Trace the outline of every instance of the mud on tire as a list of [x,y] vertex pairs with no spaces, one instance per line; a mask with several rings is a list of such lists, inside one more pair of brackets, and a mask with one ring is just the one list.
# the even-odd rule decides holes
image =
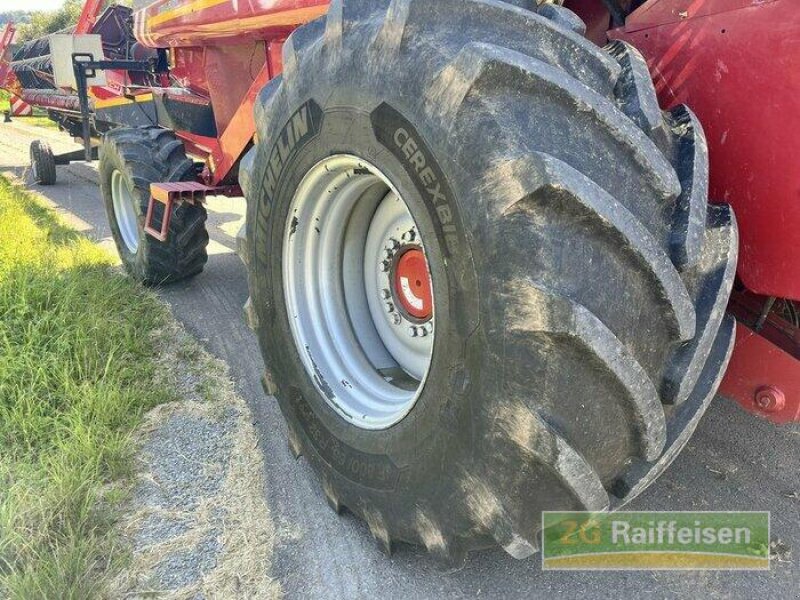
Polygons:
[[[201,272],[208,259],[207,249],[209,238],[205,225],[207,217],[206,209],[200,204],[185,204],[175,205],[171,216],[167,241],[161,242],[144,233],[144,223],[150,196],[150,183],[157,182],[191,181],[195,178],[195,164],[186,155],[183,144],[171,131],[153,127],[115,129],[105,135],[99,154],[100,186],[113,237],[126,270],[136,279],[151,285],[166,284],[191,277]],[[116,182],[121,193],[130,195],[131,214],[126,218],[119,202],[115,205],[113,187]]]
[[[328,15],[297,30],[284,45],[284,73],[264,88],[256,105],[259,142],[244,160],[239,176],[248,199],[248,257],[254,319],[266,365],[265,388],[276,395],[289,427],[290,445],[314,465],[331,506],[361,515],[386,551],[397,541],[421,544],[437,555],[458,560],[469,550],[498,544],[517,558],[536,550],[541,510],[614,509],[635,496],[669,464],[688,439],[719,383],[732,347],[733,322],[723,316],[736,264],[737,232],[729,207],[707,205],[707,150],[702,129],[688,107],[660,110],[642,55],[621,41],[601,50],[583,38],[581,21],[564,8],[548,5],[536,12],[495,0],[333,0]],[[380,167],[408,205],[425,241],[435,298],[437,330],[430,370],[415,406],[403,420],[387,429],[369,432],[340,419],[317,373],[309,373],[291,334],[280,266],[289,206],[300,180],[317,162],[333,154],[356,155]]]

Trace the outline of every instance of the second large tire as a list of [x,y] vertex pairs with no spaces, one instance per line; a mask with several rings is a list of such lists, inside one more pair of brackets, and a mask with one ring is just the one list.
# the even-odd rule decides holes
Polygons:
[[172,209],[167,240],[162,242],[145,233],[144,229],[150,196],[150,183],[190,181],[196,178],[195,163],[186,156],[183,143],[169,130],[153,127],[115,129],[104,136],[99,155],[99,174],[101,191],[113,237],[123,264],[128,272],[136,279],[150,285],[168,284],[194,276],[202,271],[208,259],[207,248],[209,238],[206,228],[207,212],[202,204],[175,204]]
[[[720,381],[732,346],[733,322],[722,319],[736,268],[736,226],[728,206],[707,206],[707,154],[702,129],[687,107],[661,112],[642,56],[621,42],[599,50],[580,35],[582,24],[572,13],[549,4],[539,13],[494,0],[333,0],[328,16],[298,29],[284,45],[284,73],[265,88],[255,106],[259,142],[243,161],[239,176],[248,199],[247,219],[249,276],[255,325],[267,367],[266,390],[276,395],[288,424],[291,446],[314,464],[330,504],[362,516],[386,550],[397,540],[419,544],[451,560],[472,549],[498,544],[518,558],[535,551],[542,510],[601,510],[620,506],[645,488],[682,449]],[[333,380],[324,368],[331,359],[297,343],[293,322],[301,318],[287,302],[285,253],[294,236],[324,235],[316,221],[297,219],[296,194],[308,175],[332,156],[358,157],[364,161],[333,182],[379,174],[407,205],[425,243],[436,313],[436,332],[430,364],[414,406],[402,420],[380,430],[361,427],[343,417],[338,394],[352,382]],[[305,293],[323,298],[326,289],[309,283]]]

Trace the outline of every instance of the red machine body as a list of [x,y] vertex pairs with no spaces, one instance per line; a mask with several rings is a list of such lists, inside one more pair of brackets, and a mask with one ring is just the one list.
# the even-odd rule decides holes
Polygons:
[[137,14],[135,29],[136,38],[152,47],[179,47],[219,45],[225,42],[232,42],[238,45],[248,41],[260,42],[285,38],[297,27],[326,13],[330,0],[251,0],[247,2],[232,3],[228,0],[192,0],[177,3],[171,0],[157,0]]
[[[740,323],[733,360],[720,391],[750,410],[778,422],[800,421],[800,320],[795,302],[800,300],[800,263],[793,255],[800,242],[800,135],[800,12],[797,0],[566,0],[565,5],[579,14],[587,24],[587,36],[600,45],[611,38],[628,40],[642,51],[650,65],[663,107],[686,103],[697,113],[707,133],[711,165],[711,199],[732,204],[736,211],[741,239],[738,288],[729,307]],[[212,187],[236,185],[238,162],[255,137],[253,106],[259,90],[282,71],[281,55],[284,41],[295,28],[327,12],[329,0],[156,0],[134,14],[134,35],[142,47],[168,49],[169,73],[160,87],[142,89],[130,85],[127,73],[111,73],[108,87],[92,90],[95,97],[109,103],[126,101],[122,95],[151,96],[163,104],[172,102],[209,116],[209,131],[166,124],[185,141],[188,151],[206,161],[201,183]],[[89,32],[104,2],[88,0],[77,29]],[[607,6],[615,6],[624,19],[624,24],[614,28]]]
[[18,87],[13,73],[10,68],[11,52],[11,45],[14,40],[16,33],[16,29],[13,23],[6,23],[0,35],[0,88],[8,90],[13,94]]
[[800,11],[796,0],[706,0],[652,0],[632,14],[622,29],[612,32],[610,36],[630,41],[647,56],[662,106],[686,103],[699,116],[708,138],[711,165],[710,198],[733,205],[740,227],[740,257],[738,275],[746,287],[757,294],[800,300],[800,262],[791,250],[800,247],[800,170],[797,159],[800,154]]
[[[9,61],[10,47],[16,35],[16,29],[12,23],[6,23],[0,35],[0,88],[9,89],[15,89],[15,80],[9,66]],[[33,114],[33,107],[13,92],[12,91],[9,100],[9,111],[11,116],[29,116]]]
[[170,48],[171,75],[194,95],[197,102],[207,102],[213,109],[218,136],[214,137],[176,131],[192,151],[206,157],[205,181],[212,186],[229,182],[231,173],[256,131],[252,115],[256,95],[267,82],[280,73],[283,42],[295,28],[324,14],[328,9],[329,0],[255,0],[233,4],[225,0],[195,0],[179,3],[169,0],[158,0],[134,15],[134,32],[139,41],[152,48]]
[[[734,355],[719,393],[738,401],[743,407],[777,422],[800,421],[800,341],[796,309],[787,310],[787,303],[800,300],[800,262],[795,254],[800,245],[800,135],[800,8],[795,0],[650,0],[630,15],[623,26],[608,33],[611,38],[623,39],[638,47],[647,58],[663,107],[685,102],[699,117],[708,138],[710,158],[710,198],[733,205],[740,230],[740,255],[737,273],[742,285],[732,296],[730,309],[739,322]],[[774,401],[764,398],[768,389]]]

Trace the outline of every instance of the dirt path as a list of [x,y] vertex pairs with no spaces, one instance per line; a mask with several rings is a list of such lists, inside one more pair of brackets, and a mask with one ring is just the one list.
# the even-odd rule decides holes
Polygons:
[[[723,399],[715,400],[692,441],[667,474],[631,505],[630,509],[677,510],[772,510],[772,538],[781,540],[781,558],[769,573],[685,572],[588,572],[571,574],[541,571],[538,559],[516,562],[500,551],[484,552],[471,557],[466,567],[456,573],[444,572],[419,549],[403,547],[389,560],[380,553],[365,526],[351,516],[336,517],[328,508],[310,468],[304,460],[294,461],[286,447],[284,426],[275,400],[264,396],[259,381],[262,365],[255,340],[241,319],[241,308],[248,295],[244,269],[233,252],[235,231],[243,213],[243,204],[232,200],[210,199],[210,233],[215,243],[206,272],[191,282],[161,291],[179,320],[216,356],[227,362],[237,391],[251,409],[264,463],[263,488],[248,490],[253,496],[265,496],[275,524],[276,545],[270,572],[289,598],[383,598],[496,597],[511,598],[560,597],[613,598],[646,596],[656,598],[694,598],[700,593],[711,598],[796,598],[800,583],[797,554],[800,547],[800,428],[777,428],[753,418]],[[59,169],[60,184],[41,192],[82,219],[97,239],[108,238],[108,229],[91,170],[79,165]],[[19,125],[0,125],[0,168],[26,165],[28,143],[37,132]],[[208,462],[218,459],[211,451]]]
[[112,597],[141,598],[150,597],[182,599],[205,598],[276,598],[280,596],[279,584],[269,576],[274,538],[274,528],[264,495],[253,491],[263,489],[264,466],[249,408],[235,392],[224,363],[212,357],[176,323],[164,336],[170,341],[161,351],[164,381],[178,390],[182,400],[159,406],[147,414],[137,434],[141,441],[134,492],[119,527],[129,542],[132,557],[131,564],[112,584]]

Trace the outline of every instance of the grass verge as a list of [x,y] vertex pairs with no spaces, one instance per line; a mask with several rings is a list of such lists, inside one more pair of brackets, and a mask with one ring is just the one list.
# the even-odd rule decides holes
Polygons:
[[35,108],[34,110],[34,114],[30,116],[20,117],[14,117],[15,122],[42,128],[57,130],[58,128],[58,124],[50,119],[45,115],[40,114]]
[[158,337],[169,317],[166,308],[151,294],[118,272],[110,255],[60,222],[30,194],[0,178],[0,598],[91,598],[101,594],[106,581],[126,560],[113,531],[118,508],[128,491],[135,443],[132,434],[144,412],[155,405],[176,399],[175,390],[160,384],[156,376]]

